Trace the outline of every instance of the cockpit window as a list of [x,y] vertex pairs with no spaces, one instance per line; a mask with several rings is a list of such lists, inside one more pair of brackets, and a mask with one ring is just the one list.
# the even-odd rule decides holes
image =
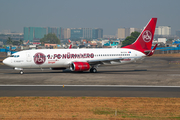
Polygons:
[[19,57],[21,56],[18,55],[12,55],[9,57],[16,57],[14,58]]

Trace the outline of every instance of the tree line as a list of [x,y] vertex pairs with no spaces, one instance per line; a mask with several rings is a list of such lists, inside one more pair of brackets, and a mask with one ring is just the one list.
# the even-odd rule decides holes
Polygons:
[[122,47],[132,44],[134,41],[135,43],[135,41],[138,37],[140,34],[140,32],[134,31],[136,32],[132,32],[130,36],[126,37],[126,39],[122,42],[122,46],[120,47]]
[[21,39],[17,41],[12,40],[9,36],[6,42],[7,45],[22,45],[23,44],[23,40]]

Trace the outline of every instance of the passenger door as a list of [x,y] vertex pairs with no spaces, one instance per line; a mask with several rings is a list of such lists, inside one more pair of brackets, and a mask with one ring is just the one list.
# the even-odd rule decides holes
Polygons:
[[31,55],[28,51],[26,54],[26,62],[31,62],[32,60]]

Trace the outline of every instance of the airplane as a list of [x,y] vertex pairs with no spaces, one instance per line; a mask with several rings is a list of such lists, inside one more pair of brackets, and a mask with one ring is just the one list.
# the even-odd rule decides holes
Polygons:
[[69,49],[73,48],[72,47],[72,44],[70,39],[68,39],[68,41],[70,44]]
[[157,18],[151,18],[150,20],[139,36],[134,43],[131,44],[121,48],[111,49],[110,48],[106,49],[102,48],[92,49],[47,49],[27,50],[21,51],[13,54],[9,57],[2,61],[6,65],[14,68],[14,70],[19,70],[20,74],[24,74],[23,69],[28,68],[51,68],[51,70],[62,70],[69,69],[72,71],[79,71],[77,72],[90,71],[91,73],[95,73],[97,72],[97,68],[102,65],[118,65],[133,62],[141,59],[147,56],[152,56],[157,46],[157,44],[155,45],[153,49],[151,49],[157,20]]

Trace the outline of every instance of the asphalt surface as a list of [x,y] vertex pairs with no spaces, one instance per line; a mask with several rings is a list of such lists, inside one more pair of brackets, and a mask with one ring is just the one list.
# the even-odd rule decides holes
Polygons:
[[[180,58],[154,57],[149,57],[144,59],[146,60],[136,62],[136,63],[114,66],[99,67],[97,73],[93,73],[85,72],[81,73],[68,71],[53,71],[49,69],[24,69],[25,74],[21,75],[20,76],[19,71],[16,71],[11,68],[4,65],[0,65],[0,86],[0,96],[93,96],[116,97],[180,97],[180,91],[179,87],[166,87],[169,86],[180,86]],[[120,85],[119,87],[112,87],[86,86],[89,85]],[[142,85],[146,87],[140,87],[141,86],[134,87],[130,86],[122,87],[121,85]],[[21,86],[4,86],[2,85],[23,85]],[[165,87],[153,87],[154,86],[167,86]],[[36,85],[34,86],[23,86],[25,85]],[[48,86],[50,85],[61,85],[59,86]],[[63,89],[62,85],[66,85]],[[75,85],[83,85],[85,86],[78,86]],[[74,85],[76,86],[67,86],[69,85]],[[46,86],[40,86],[42,85],[48,85]],[[148,88],[147,86],[152,86]]]
[[0,65],[0,85],[142,85],[175,86],[180,86],[180,58],[160,58],[148,57],[143,61],[139,61],[135,63],[115,66],[104,66],[97,68],[98,72],[97,73],[93,73],[85,72],[82,73],[67,71],[62,72],[61,70],[55,71],[48,69],[25,69],[23,75],[19,75],[19,71],[14,70],[11,68],[4,65]]
[[69,96],[76,97],[85,96],[104,97],[180,97],[180,87],[166,87],[168,86],[159,87],[137,86],[1,86],[0,89],[0,95],[1,97],[6,96],[6,97],[9,96]]

